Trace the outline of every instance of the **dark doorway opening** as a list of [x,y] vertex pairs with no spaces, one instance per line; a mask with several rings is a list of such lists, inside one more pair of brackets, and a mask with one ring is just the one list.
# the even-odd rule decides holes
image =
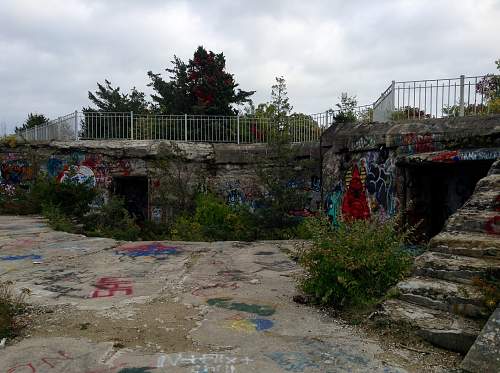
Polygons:
[[416,232],[419,239],[425,241],[430,239],[442,230],[449,216],[458,210],[471,196],[478,181],[486,176],[493,162],[489,160],[482,161],[468,161],[449,163],[427,163],[420,165],[404,165],[405,191],[405,197],[403,201],[406,222],[412,225],[419,224]]
[[125,177],[113,177],[113,193],[124,198],[126,208],[131,214],[135,216],[138,221],[145,221],[148,217],[148,178],[139,176],[136,177],[129,176]]

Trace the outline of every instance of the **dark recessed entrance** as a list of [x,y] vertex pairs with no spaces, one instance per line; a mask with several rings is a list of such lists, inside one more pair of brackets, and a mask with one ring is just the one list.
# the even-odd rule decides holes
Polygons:
[[113,177],[113,193],[124,198],[126,209],[140,221],[145,221],[148,217],[148,177],[143,177],[128,176],[126,177]]
[[466,161],[450,163],[430,162],[419,165],[404,165],[405,195],[402,202],[406,220],[411,225],[419,224],[417,232],[422,241],[430,239],[442,230],[448,217],[459,209],[471,196],[478,181],[486,176],[493,162],[489,160],[482,161]]

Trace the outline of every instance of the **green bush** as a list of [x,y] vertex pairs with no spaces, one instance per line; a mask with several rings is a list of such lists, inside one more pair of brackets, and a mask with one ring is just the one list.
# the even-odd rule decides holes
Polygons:
[[229,206],[221,199],[211,194],[199,194],[196,199],[196,207],[193,215],[183,215],[176,219],[171,231],[173,239],[200,241],[229,240],[252,240],[255,236],[255,227],[253,215],[248,210],[245,206]]
[[320,218],[310,220],[314,243],[313,248],[302,253],[300,261],[307,273],[301,281],[301,287],[304,292],[312,296],[318,303],[333,305],[340,308],[346,306],[356,306],[370,303],[383,296],[388,289],[405,276],[411,264],[411,257],[404,250],[404,245],[408,238],[409,233],[400,231],[400,226],[395,219],[382,222],[374,220],[346,222],[337,228],[333,228],[327,219]]
[[47,220],[48,218],[49,226],[54,229],[54,230],[61,231],[72,233],[75,233],[76,231],[75,225],[71,218],[64,214],[59,207],[49,204],[42,206],[42,214]]
[[120,240],[136,240],[140,237],[141,229],[136,223],[134,217],[132,217],[125,207],[124,200],[119,197],[113,196],[100,208],[86,215],[82,219],[84,233],[90,236],[96,236],[114,238]]
[[97,189],[91,185],[91,180],[81,183],[72,180],[70,176],[61,183],[54,179],[40,176],[33,184],[26,198],[34,211],[41,212],[44,207],[51,206],[55,207],[63,214],[70,217],[80,218],[90,211],[90,204],[94,201],[98,194]]

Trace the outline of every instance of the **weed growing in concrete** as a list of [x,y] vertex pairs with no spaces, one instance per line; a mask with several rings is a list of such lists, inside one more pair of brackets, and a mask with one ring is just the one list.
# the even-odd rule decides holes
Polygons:
[[300,261],[306,271],[305,275],[301,282],[301,287],[304,292],[312,296],[318,303],[332,305],[337,307],[366,305],[375,301],[384,295],[388,289],[404,277],[409,269],[411,262],[411,256],[404,250],[404,246],[408,239],[409,233],[400,229],[400,225],[396,219],[384,221],[372,220],[360,220],[345,222],[337,228],[333,228],[327,219],[323,218],[312,220],[313,248],[302,253]]
[[18,322],[17,317],[25,311],[25,299],[29,294],[29,289],[23,289],[17,295],[13,289],[13,284],[10,280],[6,282],[0,282],[0,339],[14,336],[18,333],[22,325]]
[[489,311],[487,314],[488,315],[496,309],[500,304],[500,279],[497,274],[489,273],[482,278],[477,277],[473,279],[473,284],[478,287],[482,295],[483,304],[485,308]]

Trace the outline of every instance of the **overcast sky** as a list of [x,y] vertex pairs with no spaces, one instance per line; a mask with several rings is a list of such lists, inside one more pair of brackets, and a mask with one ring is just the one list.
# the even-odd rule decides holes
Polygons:
[[392,80],[404,80],[457,77],[461,74],[483,74],[494,71],[494,60],[500,58],[500,0],[309,0],[240,0],[196,0],[190,1],[142,0],[0,0],[0,123],[12,127],[23,121],[29,112],[42,113],[50,117],[63,115],[89,105],[87,91],[95,90],[96,82],[108,79],[125,91],[134,86],[149,93],[147,71],[161,72],[168,66],[174,54],[187,61],[198,45],[225,54],[228,68],[242,89],[258,91],[254,96],[255,103],[268,101],[275,76],[282,75],[287,79],[290,101],[296,111],[311,113],[323,111],[333,106],[342,92],[357,96],[360,104],[372,103]]

